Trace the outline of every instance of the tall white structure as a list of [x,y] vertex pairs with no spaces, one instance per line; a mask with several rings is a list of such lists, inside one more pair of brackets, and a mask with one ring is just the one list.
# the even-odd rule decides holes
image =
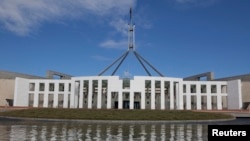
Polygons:
[[171,110],[176,109],[181,110],[185,109],[190,110],[206,110],[239,109],[242,107],[241,96],[241,84],[239,80],[227,81],[184,81],[180,78],[161,77],[143,76],[136,76],[132,79],[120,79],[119,76],[87,76],[85,77],[72,77],[71,80],[58,80],[36,79],[32,79],[16,78],[15,87],[14,106],[29,107],[75,108],[98,109],[152,109]]
[[[135,26],[132,20],[132,9],[130,9],[130,22],[128,28],[128,50],[120,57],[105,69],[97,76],[72,77],[71,79],[65,80],[41,79],[34,79],[16,78],[15,83],[14,106],[30,107],[75,108],[98,109],[143,109],[180,110],[210,110],[214,109],[218,110],[227,109],[239,109],[242,107],[241,88],[240,80],[224,81],[185,81],[181,78],[166,77],[156,69],[147,61],[135,51],[135,34],[134,36]],[[131,78],[120,78],[119,76],[115,76],[116,71],[117,71],[130,52],[133,52],[137,59],[149,76],[135,76]],[[113,73],[109,76],[101,76],[116,63],[119,62]],[[160,76],[152,76],[146,66],[147,65],[156,72]]]

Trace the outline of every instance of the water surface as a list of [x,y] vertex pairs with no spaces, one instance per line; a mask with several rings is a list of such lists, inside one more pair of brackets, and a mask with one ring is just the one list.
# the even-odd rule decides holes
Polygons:
[[250,124],[250,118],[242,118],[231,121],[220,122],[188,123],[136,123],[124,123],[126,122],[116,123],[109,122],[103,123],[91,123],[68,121],[69,122],[61,121],[38,121],[30,120],[32,121],[22,120],[13,120],[2,118],[0,118],[0,140],[16,140],[20,141],[25,140],[35,140],[33,141],[42,140],[60,140],[73,141],[77,140],[81,141],[90,141],[94,140],[101,141],[105,140],[108,141],[112,140],[125,141],[142,141],[147,140],[158,141],[195,141],[193,140],[202,141],[206,141],[207,139],[208,125],[211,124],[215,125],[232,124]]

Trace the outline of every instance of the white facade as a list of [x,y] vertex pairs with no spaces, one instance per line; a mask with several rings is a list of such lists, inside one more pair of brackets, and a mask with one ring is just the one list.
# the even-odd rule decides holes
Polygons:
[[242,108],[241,101],[241,85],[240,80],[228,81],[185,81],[181,78],[160,77],[144,76],[136,76],[132,79],[120,79],[119,76],[87,76],[85,77],[74,77],[70,80],[31,79],[17,78],[15,84],[14,106],[31,107],[41,107],[64,108],[75,108],[98,109],[141,109],[182,110],[207,110],[238,109]]

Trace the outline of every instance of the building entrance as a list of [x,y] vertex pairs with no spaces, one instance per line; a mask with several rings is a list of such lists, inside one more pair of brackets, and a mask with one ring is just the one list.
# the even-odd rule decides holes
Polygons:
[[114,108],[117,109],[118,109],[118,101],[115,101]]
[[130,101],[126,101],[128,100],[124,101],[123,102],[123,109],[129,109],[130,105]]
[[140,102],[134,102],[134,109],[140,109]]

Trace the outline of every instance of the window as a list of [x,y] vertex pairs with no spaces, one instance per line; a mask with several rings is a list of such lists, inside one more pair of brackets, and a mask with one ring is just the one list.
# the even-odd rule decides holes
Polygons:
[[190,89],[191,93],[196,93],[196,85],[191,85]]
[[83,84],[84,82],[83,90],[84,94],[88,94],[89,85],[89,81],[88,80],[84,80]]
[[40,92],[39,96],[39,100],[38,107],[43,107],[44,98],[44,94],[41,94]]
[[68,89],[70,93],[71,90],[71,84],[69,82],[69,86]]
[[62,108],[63,107],[64,99],[64,95],[63,94],[59,94],[58,97],[58,107]]
[[39,83],[39,91],[44,91],[45,87],[45,84],[43,83]]
[[125,96],[126,99],[129,99],[129,93],[126,93]]
[[64,83],[59,83],[59,91],[64,91]]
[[93,90],[91,91],[95,93],[93,94],[97,94],[98,90],[98,80],[93,80],[92,83],[92,88]]
[[54,95],[53,94],[49,94],[48,99],[49,100],[48,103],[48,107],[53,107],[54,99]]
[[130,79],[123,79],[123,89],[129,89],[130,87]]
[[186,93],[186,85],[184,83],[183,88],[183,93]]
[[216,93],[217,92],[216,89],[216,85],[211,85],[211,93]]
[[155,81],[155,93],[161,93],[161,81]]
[[29,89],[30,91],[34,91],[35,89],[35,83],[30,83],[29,85]]
[[49,83],[49,91],[54,91],[54,83]]
[[106,80],[102,80],[102,94],[106,95],[105,96],[106,98],[107,94],[107,91],[108,81]]
[[29,97],[29,104],[28,102],[29,107],[33,107],[34,99],[34,94],[32,93],[30,93],[28,99]]
[[147,96],[147,98],[148,100],[151,93],[151,80],[145,80],[145,93]]
[[201,93],[206,93],[206,85],[201,85]]

